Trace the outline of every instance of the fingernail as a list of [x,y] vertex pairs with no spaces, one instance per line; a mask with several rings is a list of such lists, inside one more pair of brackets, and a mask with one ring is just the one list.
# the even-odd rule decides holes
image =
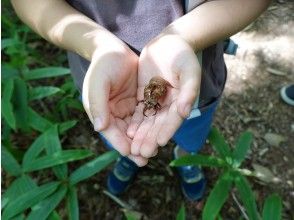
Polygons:
[[189,104],[185,106],[184,111],[185,116],[188,117],[190,114],[192,106]]
[[96,131],[100,131],[100,130],[102,126],[102,121],[100,117],[96,117],[94,120],[93,125],[94,123],[94,130]]

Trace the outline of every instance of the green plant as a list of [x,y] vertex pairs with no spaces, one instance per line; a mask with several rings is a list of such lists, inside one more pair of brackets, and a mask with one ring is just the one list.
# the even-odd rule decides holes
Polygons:
[[[203,220],[211,220],[217,218],[222,207],[228,198],[232,187],[236,187],[240,198],[246,210],[245,216],[252,220],[258,220],[262,218],[258,210],[254,193],[245,175],[254,176],[254,173],[246,169],[239,168],[244,160],[252,142],[252,134],[249,132],[245,132],[241,134],[237,141],[235,148],[231,149],[223,137],[216,128],[213,128],[210,133],[209,137],[209,141],[218,156],[198,155],[191,155],[185,156],[171,162],[170,166],[179,166],[196,165],[220,168],[222,172],[209,195],[203,210],[202,217]],[[280,197],[276,195],[271,195],[266,199],[262,215],[263,220],[273,219],[277,220],[281,219],[281,215],[282,203]]]
[[[86,163],[69,174],[67,163],[73,161],[84,159],[93,155],[89,150],[62,150],[58,134],[58,130],[55,124],[37,138],[25,153],[21,164],[16,161],[12,154],[2,146],[2,166],[7,173],[16,178],[2,196],[2,204],[1,208],[3,208],[2,217],[4,219],[18,218],[23,220],[26,209],[30,211],[27,216],[27,219],[34,219],[38,220],[45,219],[49,216],[52,218],[59,215],[54,210],[61,201],[66,198],[68,213],[70,219],[78,219],[78,205],[76,184],[88,178],[101,171],[118,157],[118,153],[113,151],[108,152]],[[48,168],[52,169],[57,179],[57,180],[38,186],[34,180],[30,177],[30,173],[34,171],[43,171]]]

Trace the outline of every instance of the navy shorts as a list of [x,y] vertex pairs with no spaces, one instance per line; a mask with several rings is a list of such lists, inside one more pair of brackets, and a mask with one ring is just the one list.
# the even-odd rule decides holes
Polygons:
[[201,148],[205,143],[205,142],[210,130],[215,110],[219,101],[215,101],[205,108],[205,109],[201,114],[200,116],[190,119],[185,119],[181,126],[176,132],[172,139],[183,149],[188,152],[193,153],[195,153],[201,149]]

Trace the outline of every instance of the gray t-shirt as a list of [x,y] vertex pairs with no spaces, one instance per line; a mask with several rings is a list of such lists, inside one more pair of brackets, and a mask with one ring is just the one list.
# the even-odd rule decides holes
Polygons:
[[[196,7],[206,1],[202,0],[186,0],[186,2],[179,0],[117,0],[66,0],[73,7],[107,29],[125,42],[138,54],[147,43],[156,36],[168,25],[185,13],[185,9],[192,6],[183,5],[193,2],[192,8]],[[202,76],[199,102],[199,106],[201,110],[219,98],[223,90],[226,79],[226,69],[223,56],[223,44],[221,42],[204,49],[202,55],[202,67],[203,71]],[[68,52],[69,63],[74,80],[79,90],[82,91],[83,80],[89,65],[89,61],[72,52]]]

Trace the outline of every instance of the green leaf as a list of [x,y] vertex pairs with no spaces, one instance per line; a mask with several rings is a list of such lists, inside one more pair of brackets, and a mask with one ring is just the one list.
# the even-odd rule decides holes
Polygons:
[[27,220],[46,220],[47,218],[53,210],[54,210],[64,197],[67,191],[67,187],[65,186],[61,186],[57,191],[48,197],[37,204],[33,207],[32,206],[32,210],[30,213],[27,218]]
[[231,157],[231,152],[229,146],[226,142],[224,137],[221,134],[216,128],[212,128],[209,134],[209,138],[208,136],[209,141],[212,145],[214,149],[224,160],[229,160],[227,159]]
[[11,128],[15,129],[16,127],[16,122],[15,117],[13,113],[13,107],[11,101],[10,102],[13,93],[14,87],[14,83],[13,79],[9,79],[5,81],[5,85],[1,102],[1,108],[2,114],[7,123]]
[[16,198],[25,193],[37,187],[37,186],[33,180],[28,176],[27,175],[23,175],[21,176],[15,180],[13,182],[9,187],[4,193],[2,197],[1,208],[1,209],[5,207],[8,203],[12,201]]
[[83,159],[93,155],[92,151],[86,150],[64,150],[52,154],[50,155],[39,157],[39,158],[32,161],[22,168],[25,172],[29,172],[43,169],[61,164],[67,163],[69,162]]
[[30,127],[31,127],[36,130],[41,132],[45,132],[46,130],[52,126],[53,126],[53,123],[48,120],[40,115],[31,108],[30,107],[28,111],[29,117],[29,123]]
[[28,106],[27,87],[25,81],[19,78],[15,78],[17,79],[14,79],[14,86],[13,99],[12,97],[13,102],[14,110],[16,121],[17,127],[21,128],[23,130],[22,131],[26,132],[29,130],[28,121]]
[[32,70],[25,74],[25,79],[27,80],[31,80],[44,78],[60,76],[69,74],[70,72],[71,71],[67,68],[59,67],[47,67],[45,68],[40,68],[33,70]]
[[44,98],[55,94],[61,91],[58,87],[48,86],[39,86],[41,87],[36,87],[31,89],[29,92],[29,100],[36,100]]
[[79,220],[79,210],[78,201],[77,192],[75,187],[70,186],[69,189],[67,197],[67,211],[68,209],[69,220]]
[[27,151],[26,152],[23,158],[23,167],[26,167],[30,165],[28,164],[31,164],[45,148],[46,136],[48,135],[47,133],[43,133],[36,139],[34,141]]
[[182,203],[181,207],[178,213],[177,214],[176,220],[185,220],[186,219],[185,208],[184,203]]
[[8,219],[20,213],[30,207],[31,207],[51,194],[55,191],[60,184],[59,182],[50,182],[52,183],[45,184],[39,187],[29,191],[26,193],[18,197],[14,198],[14,200],[9,203],[8,204],[6,208],[4,209],[2,217],[4,219]]
[[183,166],[196,165],[214,167],[225,167],[227,163],[223,160],[212,156],[202,155],[187,155],[185,156],[184,156],[172,161],[170,164],[170,166]]
[[19,176],[22,172],[20,165],[18,163],[9,151],[3,146],[1,148],[1,164],[5,171],[11,175],[14,176]]
[[111,163],[117,159],[119,155],[116,151],[109,151],[100,156],[93,160],[83,165],[76,170],[71,174],[69,180],[71,185],[72,184],[73,185],[94,175],[102,170],[106,167]]
[[65,133],[66,131],[70,129],[76,125],[78,121],[76,120],[71,120],[69,121],[68,121],[58,124],[59,132],[61,134]]
[[260,218],[259,214],[258,214],[255,196],[246,178],[239,173],[236,173],[235,179],[235,183],[240,196],[241,201],[242,201],[250,220],[259,220]]
[[233,155],[234,165],[235,167],[239,167],[245,158],[248,151],[250,147],[250,145],[252,141],[253,137],[252,133],[248,132],[245,132],[241,134],[237,142],[235,150],[233,151]]
[[15,46],[19,44],[20,44],[20,42],[13,38],[4,38],[6,39],[1,39],[1,50],[5,49],[6,48],[11,46]]
[[48,220],[62,220],[61,216],[55,211],[54,211],[49,215]]
[[281,220],[282,218],[282,201],[280,197],[281,196],[275,195],[277,194],[273,194],[268,197],[267,198],[264,205],[263,210],[262,216],[263,216],[262,220]]
[[204,209],[202,213],[202,219],[205,220],[209,220],[216,219],[223,205],[227,199],[232,185],[232,178],[229,172],[226,172],[220,177],[214,186],[214,187],[210,193],[206,202]]
[[127,220],[138,220],[145,219],[144,216],[145,218],[144,214],[143,214],[139,212],[128,209],[124,209],[122,210],[124,213],[124,215]]
[[[49,129],[45,132],[46,136],[45,137],[45,141],[46,151],[48,155],[55,154],[53,153],[60,152],[62,150],[60,141],[58,133],[57,125],[55,125]],[[62,164],[53,168],[53,170],[56,176],[60,179],[65,179],[67,176],[68,172],[68,168],[66,164]]]
[[19,72],[18,69],[17,69],[6,63],[2,63],[1,68],[1,78],[2,82],[6,81],[6,80],[15,78],[15,77],[19,76]]

